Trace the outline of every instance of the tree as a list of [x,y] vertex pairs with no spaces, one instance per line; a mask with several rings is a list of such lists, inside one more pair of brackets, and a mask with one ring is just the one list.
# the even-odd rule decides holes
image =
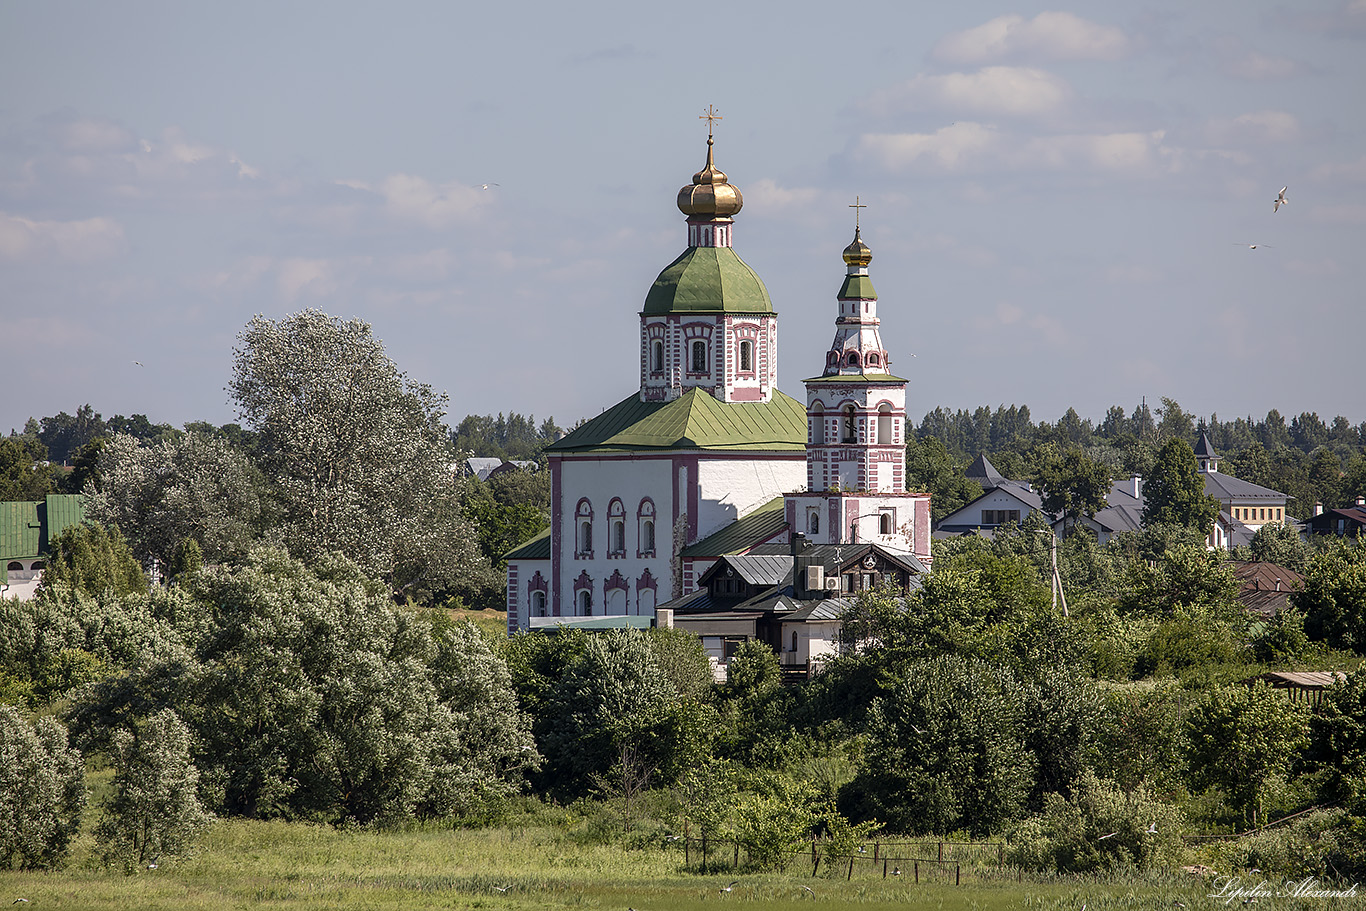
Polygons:
[[968,658],[941,657],[911,665],[889,697],[876,700],[871,711],[865,760],[856,778],[842,791],[841,803],[849,806],[858,819],[876,818],[897,831],[947,833],[964,827],[977,835],[991,832],[1022,815],[1035,779],[1035,760],[1025,743],[1025,694],[1018,680],[1007,668]]
[[86,513],[92,520],[115,526],[126,535],[134,553],[144,564],[168,564],[178,543],[190,537],[199,544],[205,558],[211,563],[240,558],[259,535],[267,510],[263,477],[244,454],[205,434],[191,433],[147,446],[129,435],[117,434],[102,447],[98,459],[97,478],[86,488]]
[[1275,522],[1262,525],[1254,534],[1248,546],[1247,556],[1253,560],[1274,563],[1299,572],[1304,569],[1310,554],[1310,549],[1301,538],[1297,529],[1291,525]]
[[184,854],[213,819],[201,806],[197,795],[198,773],[190,758],[190,730],[171,709],[161,710],[134,731],[115,731],[110,755],[115,772],[112,797],[105,806],[106,815],[96,833],[107,863],[122,863],[128,870],[155,862],[159,857]]
[[402,594],[423,585],[465,585],[490,573],[478,550],[475,532],[458,507],[459,494],[452,472],[453,453],[441,419],[446,399],[426,385],[412,382],[389,359],[367,323],[357,320],[345,322],[316,310],[306,310],[278,321],[255,316],[240,335],[229,391],[244,421],[258,431],[259,463],[280,506],[279,531],[292,553],[310,561],[331,550],[339,551]]
[[1182,437],[1171,437],[1164,442],[1158,454],[1151,477],[1144,484],[1145,505],[1143,515],[1144,524],[1167,524],[1180,525],[1208,535],[1219,512],[1218,501],[1204,493],[1203,481],[1197,471],[1194,453],[1190,444]]
[[40,591],[54,592],[62,585],[74,595],[79,593],[98,598],[110,590],[115,596],[133,593],[146,593],[149,582],[117,528],[110,530],[101,525],[83,524],[69,527],[49,543],[46,565],[40,584]]
[[53,490],[53,478],[51,470],[42,463],[47,456],[40,444],[28,441],[22,437],[0,438],[0,501],[40,501]]
[[214,785],[222,812],[239,816],[382,824],[455,812],[485,799],[513,794],[538,761],[526,716],[517,710],[505,666],[476,631],[432,621],[427,614],[393,606],[381,586],[339,555],[326,556],[307,567],[280,550],[257,549],[238,566],[203,570],[172,593],[184,598],[186,589],[204,612],[182,623],[183,644],[142,650],[125,671],[85,690],[71,714],[82,744],[109,749],[119,730],[132,731],[162,708],[172,708],[194,732],[194,762]]
[[1325,641],[1331,646],[1366,653],[1366,542],[1335,541],[1310,559],[1306,569],[1303,589],[1290,595],[1291,603],[1305,614],[1305,631],[1312,640]]
[[1072,448],[1060,453],[1056,447],[1050,444],[1039,448],[1036,458],[1037,468],[1035,482],[1042,491],[1042,506],[1047,513],[1064,516],[1070,529],[1082,517],[1092,517],[1100,510],[1106,507],[1112,479],[1108,466],[1091,459],[1080,449]]
[[1311,762],[1326,773],[1324,796],[1334,801],[1358,799],[1366,794],[1366,669],[1359,668],[1344,681],[1328,689],[1311,721],[1311,747],[1309,753]]
[[65,463],[75,452],[95,438],[107,434],[106,426],[100,414],[93,411],[90,404],[79,407],[75,416],[62,412],[55,416],[42,418],[40,424],[39,439],[46,447],[50,458],[57,463]]
[[1305,707],[1284,697],[1260,683],[1251,687],[1237,684],[1213,690],[1194,706],[1186,721],[1191,779],[1196,788],[1220,787],[1247,821],[1255,825],[1266,821],[1266,801],[1283,786],[1294,759],[1308,743],[1308,713]]
[[71,841],[77,833],[86,798],[83,763],[80,754],[68,746],[66,729],[52,718],[41,718],[29,725],[12,706],[0,704],[0,869],[52,869],[65,859]]

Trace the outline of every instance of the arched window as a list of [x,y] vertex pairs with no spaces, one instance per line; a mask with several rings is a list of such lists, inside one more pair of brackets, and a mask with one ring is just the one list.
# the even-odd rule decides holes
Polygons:
[[796,630],[793,630],[791,636],[791,651],[795,653],[798,649],[798,634]]
[[647,498],[642,500],[638,508],[638,557],[655,557],[655,508],[653,502]]
[[530,605],[531,611],[531,616],[540,617],[546,616],[546,593],[538,590],[532,592]]
[[811,405],[811,435],[812,443],[817,445],[825,443],[825,421],[823,404],[818,401]]
[[753,372],[753,342],[748,340],[741,340],[739,347],[739,370],[743,372]]
[[894,516],[892,510],[881,510],[879,517],[879,533],[882,535],[891,535],[894,531]]
[[662,340],[653,340],[651,347],[651,369],[653,373],[662,373],[664,370],[664,348]]
[[842,442],[847,443],[857,443],[856,416],[855,407],[851,404],[844,409],[844,426]]
[[880,362],[880,358],[878,354],[874,353],[870,353],[867,357],[867,363],[870,365],[878,365]]
[[610,545],[609,556],[625,556],[625,537],[624,506],[620,500],[614,498],[609,505],[609,515]]
[[846,365],[851,366],[857,366],[859,362],[859,356],[857,352],[853,351],[849,351],[846,356]]
[[591,505],[587,498],[579,501],[576,513],[576,557],[585,558],[591,558],[593,549],[593,536],[592,532],[593,516]]
[[579,616],[592,616],[592,592],[586,588],[578,592],[576,600],[576,614]]
[[708,372],[707,342],[701,340],[694,340],[691,344],[691,372],[699,374]]
[[7,571],[22,571],[24,568],[22,563],[17,561],[10,561],[7,566]]
[[884,403],[880,406],[877,421],[877,439],[879,444],[889,445],[893,443],[893,419],[890,405]]
[[45,569],[45,562],[40,560],[32,563],[30,569],[34,571],[43,570]]
[[820,530],[820,513],[818,508],[813,508],[808,510],[808,533],[814,536],[819,534]]

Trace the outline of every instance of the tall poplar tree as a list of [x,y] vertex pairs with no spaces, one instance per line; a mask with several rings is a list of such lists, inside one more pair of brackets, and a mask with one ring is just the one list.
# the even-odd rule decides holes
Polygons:
[[1152,470],[1152,474],[1143,485],[1144,504],[1143,521],[1146,526],[1160,524],[1181,526],[1208,535],[1220,510],[1218,501],[1204,493],[1204,482],[1197,470],[1195,455],[1191,445],[1183,438],[1173,437],[1166,440],[1159,451]]

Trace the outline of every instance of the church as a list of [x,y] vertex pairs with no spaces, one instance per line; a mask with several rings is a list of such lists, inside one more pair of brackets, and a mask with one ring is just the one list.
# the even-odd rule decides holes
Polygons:
[[508,634],[538,626],[599,620],[611,625],[649,625],[658,606],[697,592],[705,574],[721,560],[800,541],[812,545],[869,545],[920,568],[930,565],[930,495],[905,491],[906,380],[891,374],[869,271],[872,253],[857,231],[843,254],[845,273],[836,297],[834,340],[818,373],[805,381],[805,405],[777,389],[778,316],[763,281],[734,251],[734,222],[743,205],[742,193],[714,163],[714,138],[708,135],[705,165],[677,195],[677,206],[687,220],[687,248],[654,280],[639,311],[638,389],[546,449],[552,487],[550,528],[507,555]]

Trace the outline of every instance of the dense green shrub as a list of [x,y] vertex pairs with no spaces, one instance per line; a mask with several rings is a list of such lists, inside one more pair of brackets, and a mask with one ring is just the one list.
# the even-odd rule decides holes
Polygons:
[[60,865],[66,858],[71,841],[78,831],[86,799],[83,762],[79,753],[68,746],[66,729],[51,718],[41,718],[31,725],[11,706],[0,705],[0,869],[50,869]]

